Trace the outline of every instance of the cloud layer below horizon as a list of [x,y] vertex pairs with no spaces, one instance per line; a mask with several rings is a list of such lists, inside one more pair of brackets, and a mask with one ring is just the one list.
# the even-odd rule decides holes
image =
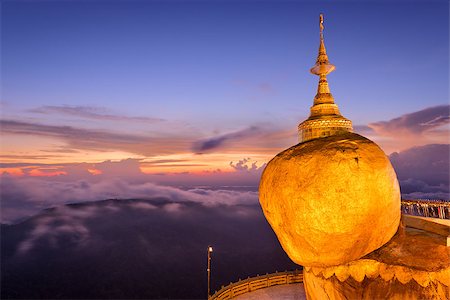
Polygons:
[[[141,171],[139,160],[129,159],[117,162],[106,161],[95,165],[86,164],[72,165],[66,165],[61,170],[65,173],[58,176],[47,177],[43,176],[13,176],[6,174],[1,175],[1,222],[13,222],[32,215],[45,208],[76,202],[94,201],[108,199],[126,199],[131,198],[146,199],[160,197],[178,201],[184,201],[201,203],[205,205],[219,205],[254,204],[258,202],[257,188],[264,165],[258,167],[251,158],[245,158],[239,161],[229,163],[234,172],[187,173],[167,174],[146,174]],[[433,144],[424,146],[415,147],[398,153],[393,153],[389,157],[396,171],[401,188],[403,199],[439,199],[450,201],[449,192],[449,157],[450,145]],[[89,172],[89,168],[95,168],[101,172],[96,175]]]

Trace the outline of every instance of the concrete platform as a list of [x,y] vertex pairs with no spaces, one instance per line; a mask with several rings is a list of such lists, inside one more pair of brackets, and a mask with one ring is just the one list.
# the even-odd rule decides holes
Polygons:
[[274,299],[281,300],[301,300],[306,299],[305,289],[304,291],[303,283],[297,283],[295,284],[289,284],[265,288],[255,291],[238,296],[232,299],[241,300],[270,300]]

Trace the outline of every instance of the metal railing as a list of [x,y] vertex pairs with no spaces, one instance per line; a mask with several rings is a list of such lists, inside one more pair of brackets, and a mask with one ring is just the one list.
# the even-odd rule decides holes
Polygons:
[[401,200],[401,212],[404,214],[416,216],[428,217],[444,219],[450,219],[450,202],[439,200],[422,199],[424,200]]
[[222,300],[231,299],[237,296],[257,290],[277,285],[282,285],[296,283],[303,283],[303,270],[295,270],[291,271],[277,272],[260,276],[250,277],[244,280],[239,280],[238,282],[232,283],[226,286],[222,286],[220,290],[215,292],[209,299],[212,300]]

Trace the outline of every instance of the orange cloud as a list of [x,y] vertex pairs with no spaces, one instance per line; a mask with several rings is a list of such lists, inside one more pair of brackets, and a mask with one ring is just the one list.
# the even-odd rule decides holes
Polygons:
[[21,168],[0,168],[0,174],[7,174],[13,176],[21,176],[25,175],[25,174]]
[[35,169],[31,169],[27,174],[28,176],[35,177],[50,177],[63,175],[67,175],[67,172],[61,170],[53,169],[44,169],[39,168]]
[[103,173],[102,171],[97,169],[94,169],[90,168],[92,169],[87,169],[88,172],[93,175],[99,175]]

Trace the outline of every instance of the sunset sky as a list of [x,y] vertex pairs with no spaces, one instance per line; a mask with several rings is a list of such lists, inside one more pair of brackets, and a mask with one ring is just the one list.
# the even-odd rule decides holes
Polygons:
[[337,68],[328,78],[331,90],[343,115],[353,121],[355,131],[376,141],[389,154],[425,144],[448,144],[449,20],[449,1],[224,1],[4,1],[1,8],[1,167],[4,176],[36,177],[46,176],[55,181],[105,174],[128,176],[145,173],[155,176],[193,174],[215,178],[240,178],[237,173],[255,171],[281,150],[297,143],[296,125],[308,116],[319,79],[308,71],[315,63],[319,41],[318,14],[325,14],[325,40],[330,60]]

